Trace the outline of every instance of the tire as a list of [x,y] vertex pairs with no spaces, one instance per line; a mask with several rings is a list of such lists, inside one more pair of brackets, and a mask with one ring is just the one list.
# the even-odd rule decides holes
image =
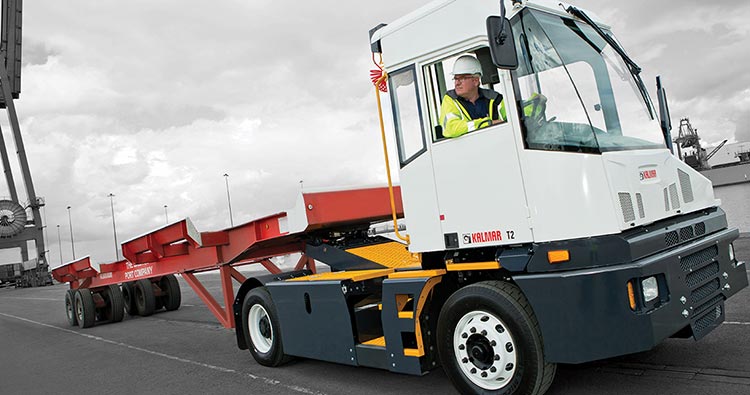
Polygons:
[[77,326],[78,322],[76,314],[75,303],[75,290],[70,289],[66,291],[65,298],[65,302],[66,314],[68,322],[70,326]]
[[170,275],[163,276],[160,282],[161,287],[165,295],[161,297],[162,303],[167,311],[173,311],[179,309],[181,302],[181,293],[179,283],[175,275]]
[[292,359],[284,354],[278,317],[271,295],[265,287],[253,288],[245,297],[242,306],[242,330],[252,356],[261,365],[273,367],[281,365]]
[[542,339],[537,320],[530,305],[519,289],[513,284],[497,281],[487,281],[467,286],[452,294],[443,306],[438,321],[438,350],[444,370],[455,387],[464,394],[540,395],[545,393],[551,384],[556,370],[556,364],[545,363]]
[[120,288],[116,285],[110,285],[102,291],[102,296],[106,303],[106,305],[102,310],[102,314],[104,319],[111,322],[121,322],[124,317],[124,313],[125,303]]
[[156,298],[153,291],[153,287],[151,281],[148,279],[142,279],[135,282],[134,291],[136,310],[139,316],[150,316],[155,312]]
[[135,303],[135,294],[134,285],[132,282],[122,283],[121,291],[123,298],[125,309],[129,316],[133,316],[138,315]]
[[88,328],[94,326],[96,319],[96,311],[93,296],[90,290],[86,288],[78,289],[75,293],[75,302],[76,316],[78,323],[81,328]]

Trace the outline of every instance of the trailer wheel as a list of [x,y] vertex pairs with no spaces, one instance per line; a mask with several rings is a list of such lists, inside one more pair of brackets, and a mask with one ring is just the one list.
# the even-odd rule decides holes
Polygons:
[[251,290],[245,297],[242,307],[242,327],[245,339],[249,341],[249,350],[256,361],[261,365],[275,367],[287,362],[290,358],[284,354],[277,312],[268,290],[264,287],[259,287]]
[[78,324],[76,313],[75,304],[75,290],[71,289],[67,289],[65,296],[65,302],[66,314],[69,325],[73,326],[77,326]]
[[127,282],[122,284],[121,290],[124,302],[125,310],[130,316],[134,316],[138,314],[135,302],[135,293],[134,286],[132,282]]
[[161,287],[165,294],[161,299],[164,306],[167,311],[173,311],[179,309],[181,302],[181,293],[179,283],[175,275],[170,274],[163,277],[160,282]]
[[105,319],[112,322],[121,322],[124,317],[124,309],[125,303],[120,288],[116,285],[110,285],[102,291],[103,298],[106,302],[106,306],[102,311]]
[[487,281],[467,286],[452,294],[442,308],[438,321],[438,348],[440,359],[446,373],[460,393],[507,394],[524,394],[535,395],[544,394],[551,384],[556,370],[556,364],[545,363],[542,339],[536,318],[527,300],[514,284],[496,281]]
[[153,291],[153,287],[151,281],[147,279],[142,279],[135,282],[134,291],[136,310],[138,314],[145,317],[153,314],[155,310],[156,298]]
[[93,296],[90,290],[86,288],[78,289],[75,293],[75,302],[76,316],[78,323],[81,328],[88,328],[94,326],[96,319],[96,311]]

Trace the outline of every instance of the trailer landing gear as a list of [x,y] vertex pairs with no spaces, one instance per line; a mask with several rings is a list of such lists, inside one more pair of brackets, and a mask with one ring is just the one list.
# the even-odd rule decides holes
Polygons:
[[545,362],[541,337],[537,321],[528,302],[515,285],[497,281],[485,281],[465,287],[453,294],[446,302],[441,311],[438,324],[438,348],[441,361],[449,378],[461,393],[517,394],[524,389],[532,389],[528,394],[543,394],[552,383],[557,365]]

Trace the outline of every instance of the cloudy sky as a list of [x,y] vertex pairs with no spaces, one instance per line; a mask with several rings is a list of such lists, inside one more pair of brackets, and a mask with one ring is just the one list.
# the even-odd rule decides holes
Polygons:
[[[119,241],[131,238],[164,224],[166,204],[170,222],[188,215],[202,232],[229,227],[224,173],[228,174],[235,224],[292,207],[302,179],[304,188],[373,184],[385,181],[374,97],[368,74],[371,64],[367,32],[380,22],[390,22],[428,2],[424,0],[372,2],[349,1],[227,0],[210,2],[190,0],[130,0],[38,0],[24,2],[22,93],[17,108],[37,194],[45,198],[50,266],[60,265],[57,224],[61,231],[63,261],[72,260],[67,208],[70,204],[77,257],[90,254],[96,263],[115,260],[109,193],[113,193]],[[750,74],[743,70],[750,59],[750,3],[737,1],[606,1],[582,0],[576,3],[609,21],[627,50],[645,70],[644,78],[654,94],[654,76],[661,74],[669,92],[674,125],[687,116],[710,144],[726,138],[750,141]],[[0,122],[12,153],[6,120]]]

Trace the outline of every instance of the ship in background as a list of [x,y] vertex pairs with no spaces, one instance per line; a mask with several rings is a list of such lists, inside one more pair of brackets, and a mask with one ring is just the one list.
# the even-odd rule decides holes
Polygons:
[[686,163],[700,172],[712,182],[714,187],[741,183],[750,182],[750,142],[729,143],[725,140],[717,146],[708,151],[700,146],[700,138],[696,129],[692,127],[689,118],[683,118],[680,122],[678,138],[674,141],[678,151],[678,157]]

